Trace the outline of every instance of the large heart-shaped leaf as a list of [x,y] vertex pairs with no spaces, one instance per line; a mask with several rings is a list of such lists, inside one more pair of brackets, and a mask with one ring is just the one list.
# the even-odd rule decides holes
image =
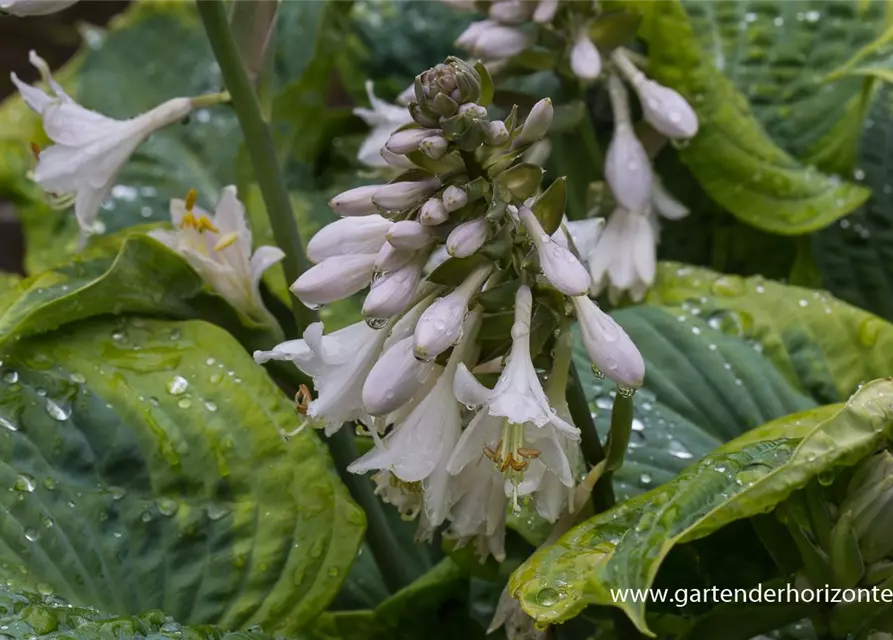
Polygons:
[[673,263],[660,264],[657,284],[649,295],[649,302],[677,309],[679,313],[707,318],[708,323],[734,335],[759,343],[764,353],[788,379],[822,403],[837,402],[849,396],[861,382],[893,374],[893,325],[872,314],[837,300],[825,292],[784,285],[758,277],[746,278]]
[[269,630],[289,634],[318,614],[336,594],[356,554],[365,520],[340,482],[322,443],[308,431],[284,441],[279,431],[293,431],[300,423],[292,405],[230,335],[207,323],[120,319],[69,325],[66,330],[19,342],[3,356],[0,396],[0,445],[3,461],[0,476],[10,490],[2,493],[4,516],[0,530],[0,558],[28,588],[50,589],[77,605],[87,604],[120,614],[134,614],[158,607],[182,623],[214,623],[233,630],[259,623]]
[[693,465],[668,484],[619,505],[575,527],[552,545],[539,550],[512,575],[509,587],[526,611],[541,623],[561,622],[573,616],[590,603],[621,607],[641,631],[650,634],[645,619],[645,603],[625,590],[649,589],[665,556],[675,545],[705,537],[729,523],[766,512],[822,472],[851,465],[868,455],[893,428],[893,382],[883,379],[863,386],[843,408],[826,418],[828,410],[820,410],[821,422],[802,414],[778,420],[761,430],[759,439],[750,434]]
[[[624,465],[615,475],[615,485],[620,497],[626,497],[670,480],[686,467],[722,444],[775,418],[813,407],[815,403],[792,385],[764,355],[739,338],[726,335],[696,316],[652,307],[642,306],[616,312],[614,316],[636,343],[646,362],[646,386],[636,395],[633,431]],[[611,409],[613,386],[597,378],[589,369],[589,358],[578,340],[575,357],[587,398],[597,411]],[[606,431],[610,422],[609,416],[597,416],[596,424]]]
[[659,81],[674,87],[689,99],[698,112],[700,131],[690,144],[680,151],[680,156],[712,198],[741,220],[758,228],[780,234],[797,235],[824,227],[858,207],[870,195],[866,189],[822,174],[800,164],[771,140],[751,111],[746,99],[716,67],[699,42],[690,19],[680,2],[635,2],[631,0],[615,4],[631,7],[643,13],[643,21],[639,32],[649,45],[649,74]]

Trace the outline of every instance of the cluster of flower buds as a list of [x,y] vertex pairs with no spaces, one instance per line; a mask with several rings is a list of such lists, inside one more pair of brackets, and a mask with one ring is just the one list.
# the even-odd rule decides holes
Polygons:
[[[600,79],[606,84],[614,115],[614,133],[607,153],[604,177],[617,205],[597,246],[583,256],[589,267],[596,295],[605,289],[615,303],[625,292],[638,302],[654,281],[656,270],[656,248],[659,236],[658,216],[676,220],[688,214],[688,210],[669,193],[654,175],[649,154],[636,135],[626,88],[628,83],[637,94],[645,122],[660,135],[671,140],[689,140],[698,132],[698,119],[693,109],[679,93],[646,77],[636,65],[635,56],[616,44],[634,36],[636,22],[625,18],[623,12],[601,13],[595,3],[578,2],[498,0],[487,5],[488,19],[471,24],[457,39],[456,44],[486,61],[490,70],[496,71],[524,51],[541,48],[555,50],[557,68],[586,84]],[[465,3],[463,8],[480,9],[480,3]]]
[[443,524],[458,543],[475,541],[482,556],[504,557],[502,543],[507,507],[527,499],[550,522],[566,511],[580,470],[579,431],[570,421],[565,396],[572,341],[570,326],[576,316],[585,347],[598,371],[618,384],[621,393],[631,393],[643,383],[644,361],[627,334],[588,297],[591,280],[561,225],[565,196],[564,178],[541,190],[542,168],[522,160],[525,151],[549,132],[554,110],[548,98],[536,104],[522,123],[515,108],[502,120],[491,119],[488,110],[493,85],[486,69],[452,58],[417,77],[408,109],[414,122],[395,131],[384,144],[385,157],[408,168],[387,184],[360,186],[333,197],[329,206],[342,217],[319,231],[308,243],[308,257],[315,263],[290,288],[304,304],[314,308],[368,289],[362,306],[365,320],[325,336],[319,322],[309,327],[302,338],[254,355],[258,361],[290,360],[312,377],[318,396],[303,408],[309,423],[333,433],[347,420],[363,422],[376,445],[349,468],[357,474],[373,470],[378,493],[407,517],[419,517],[422,538]]

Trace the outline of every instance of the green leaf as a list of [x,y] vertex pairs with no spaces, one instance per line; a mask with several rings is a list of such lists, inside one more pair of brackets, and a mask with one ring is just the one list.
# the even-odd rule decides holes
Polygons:
[[492,78],[489,72],[483,64],[479,61],[475,63],[474,68],[480,76],[481,80],[481,95],[477,103],[484,107],[488,107],[493,100],[494,90],[494,86]]
[[0,396],[2,479],[11,490],[3,493],[4,525],[0,530],[0,559],[25,588],[50,590],[76,605],[90,605],[125,615],[160,608],[180,622],[240,629],[259,624],[271,632],[291,634],[322,611],[338,591],[361,541],[365,520],[341,484],[321,440],[308,431],[284,440],[278,431],[293,431],[300,422],[289,400],[227,333],[207,323],[133,319],[97,321],[71,326],[66,331],[20,342],[5,354]]
[[157,610],[153,610],[134,616],[115,616],[89,608],[73,607],[68,603],[52,595],[29,592],[17,592],[4,587],[0,591],[0,626],[4,626],[4,633],[9,640],[25,640],[38,637],[65,638],[69,640],[102,640],[106,638],[130,638],[143,637],[180,639],[185,636],[197,640],[267,640],[272,637],[256,631],[231,633],[217,627],[209,626],[184,627],[172,618]]
[[[740,338],[726,335],[696,316],[648,306],[641,306],[614,312],[614,316],[637,345],[646,362],[645,387],[636,394],[633,430],[624,465],[615,475],[615,487],[620,498],[625,498],[669,481],[685,468],[721,445],[775,418],[810,408],[815,403],[788,382],[771,361]],[[596,424],[604,439],[609,431],[613,386],[593,374],[581,339],[575,342],[575,361],[587,399],[596,413]]]
[[476,268],[487,262],[486,258],[479,254],[475,254],[464,258],[449,258],[428,275],[427,279],[431,282],[448,286],[453,287],[459,286]]
[[495,186],[507,189],[510,193],[513,199],[523,200],[535,194],[542,180],[543,170],[540,166],[529,163],[522,163],[513,166],[496,176],[494,180]]
[[893,381],[881,380],[866,385],[837,413],[805,433],[794,423],[779,419],[763,441],[736,443],[688,468],[671,483],[626,502],[575,527],[552,546],[539,550],[512,575],[509,589],[520,600],[524,609],[542,625],[567,620],[589,604],[616,606],[623,610],[643,633],[650,633],[645,618],[645,603],[612,596],[612,589],[646,589],[651,586],[662,561],[675,545],[705,537],[730,523],[768,511],[822,472],[852,465],[873,451],[893,426]]
[[21,276],[17,274],[0,271],[0,296],[10,289],[14,288],[21,280]]
[[820,229],[852,211],[867,199],[869,192],[865,189],[822,174],[797,162],[768,137],[751,111],[747,101],[714,66],[699,44],[685,9],[680,2],[629,3],[645,14],[640,34],[649,44],[649,72],[656,80],[679,90],[695,107],[700,121],[700,133],[679,153],[710,197],[741,220],[763,230],[786,235],[797,235]]
[[814,255],[822,275],[822,283],[835,295],[849,302],[893,321],[893,218],[893,116],[893,88],[884,87],[879,90],[863,127],[859,128],[854,137],[861,138],[857,174],[872,191],[872,196],[864,206],[847,218],[813,236]]
[[162,244],[142,233],[125,234],[123,238],[112,236],[104,238],[104,243],[78,260],[21,281],[17,286],[0,295],[0,346],[25,336],[53,330],[65,324],[100,315],[130,313],[185,318],[202,317],[224,326],[248,342],[259,347],[277,340],[264,329],[243,327],[233,309],[221,298],[211,293],[196,272],[177,254]]
[[531,209],[543,227],[546,233],[553,234],[559,227],[566,208],[566,185],[568,180],[564,177],[559,177],[536,199]]
[[726,332],[759,343],[763,352],[792,383],[822,403],[836,402],[846,398],[863,382],[890,375],[893,369],[893,325],[872,314],[837,300],[825,292],[778,284],[759,277],[746,278],[673,263],[661,263],[657,283],[649,295],[649,302],[672,308],[685,315],[696,314]]

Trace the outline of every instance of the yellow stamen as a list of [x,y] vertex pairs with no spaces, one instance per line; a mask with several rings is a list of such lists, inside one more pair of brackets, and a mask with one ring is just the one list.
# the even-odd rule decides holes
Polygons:
[[30,142],[30,146],[32,154],[35,160],[39,161],[39,157],[41,150],[39,145],[34,142]]
[[302,415],[307,415],[308,408],[313,399],[310,390],[305,384],[301,384],[295,398],[297,412]]
[[185,210],[189,213],[192,213],[196,203],[197,197],[197,193],[195,189],[190,189],[187,194],[184,203]]
[[537,459],[540,455],[540,451],[530,448],[522,448],[518,448],[517,453],[521,456],[525,458],[532,459]]
[[[238,239],[238,233],[234,232],[230,232],[222,237],[217,243],[214,247],[214,251],[221,251],[227,248],[235,243]],[[214,230],[216,233],[217,231],[215,228]]]
[[193,213],[188,211],[181,220],[180,225],[180,229],[193,228],[197,228],[198,223]]

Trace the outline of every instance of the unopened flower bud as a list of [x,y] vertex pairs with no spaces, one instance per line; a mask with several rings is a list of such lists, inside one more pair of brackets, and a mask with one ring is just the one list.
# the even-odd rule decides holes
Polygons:
[[523,126],[521,131],[514,142],[515,146],[519,146],[532,143],[544,137],[548,132],[551,126],[554,114],[554,110],[550,99],[546,98],[539,101],[534,105]]
[[[417,79],[415,92],[418,103],[424,108],[430,108],[439,94],[443,94],[458,104],[469,102],[475,102],[480,98],[481,84],[480,75],[473,67],[461,59],[450,56],[443,64],[439,64],[421,74]],[[481,25],[472,30],[472,34],[486,31],[489,25]]]
[[605,166],[605,177],[617,202],[627,210],[641,213],[645,211],[652,194],[653,174],[648,155],[628,123],[618,123],[615,127],[614,134],[607,152]]
[[419,361],[413,354],[413,337],[409,336],[395,343],[380,356],[366,378],[362,392],[362,399],[364,407],[371,416],[387,415],[410,401],[437,369],[437,365],[433,361],[429,362]]
[[542,24],[549,23],[553,20],[558,8],[558,0],[539,0],[533,14],[533,21]]
[[390,151],[396,154],[406,154],[418,150],[422,141],[429,137],[437,135],[441,132],[435,129],[419,128],[411,128],[402,130],[392,133],[385,146]]
[[398,211],[411,207],[434,191],[439,187],[440,182],[436,177],[424,180],[395,182],[380,187],[374,194],[372,199],[375,205],[385,211]]
[[415,255],[415,251],[398,249],[388,242],[385,242],[375,258],[374,265],[374,273],[386,273],[400,268],[407,264]]
[[487,144],[493,146],[499,146],[506,143],[509,139],[510,135],[503,121],[494,121],[487,123],[484,127],[484,135]]
[[504,24],[519,24],[529,19],[532,10],[530,10],[532,3],[526,0],[498,0],[490,5],[489,14],[490,18]]
[[468,198],[465,190],[460,187],[452,185],[445,189],[442,195],[442,200],[447,212],[453,212],[463,207],[467,204]]
[[658,131],[669,138],[676,139],[690,139],[697,134],[699,126],[697,115],[689,103],[676,91],[651,80],[645,80],[634,85],[642,105],[644,119]]
[[460,114],[467,114],[474,118],[481,119],[487,119],[487,109],[475,103],[465,103],[459,107],[458,112]]
[[378,209],[373,202],[373,196],[384,185],[369,185],[354,188],[339,194],[332,198],[329,203],[330,208],[336,213],[343,216],[364,216],[378,213]]
[[385,241],[385,237],[393,223],[379,215],[373,214],[368,216],[343,218],[327,225],[318,231],[307,244],[307,255],[311,262],[318,263],[330,257],[341,255],[372,254],[377,253]]
[[577,77],[586,80],[595,80],[600,75],[602,68],[602,64],[601,57],[595,45],[589,37],[588,31],[584,26],[579,32],[570,54],[570,65],[573,72]]
[[438,198],[431,198],[423,204],[420,210],[419,220],[422,225],[429,226],[434,226],[444,223],[448,218],[449,214],[442,200]]
[[526,33],[515,28],[488,21],[491,23],[478,31],[470,50],[475,54],[486,60],[497,60],[512,57],[521,53],[529,46],[529,39]]
[[417,256],[403,266],[387,273],[373,282],[369,292],[365,297],[362,311],[364,316],[369,319],[389,318],[404,311],[412,303],[421,274],[424,261]]
[[317,307],[353,295],[368,285],[372,277],[375,255],[360,254],[330,257],[306,271],[291,285],[290,290],[304,304],[309,307]]
[[439,159],[443,157],[448,150],[449,144],[447,140],[441,136],[437,135],[433,136],[430,136],[422,140],[419,147],[423,154],[432,159]]
[[590,274],[583,264],[569,250],[553,240],[545,231],[531,210],[525,206],[521,206],[518,211],[520,219],[536,248],[543,274],[548,281],[560,292],[569,296],[582,296],[589,292],[591,281]]
[[639,351],[628,335],[616,321],[600,309],[589,297],[584,295],[572,298],[584,345],[591,361],[605,376],[617,384],[634,389],[640,388],[644,382],[645,364]]
[[427,230],[425,226],[416,221],[404,220],[393,224],[387,232],[386,237],[387,241],[396,248],[402,250],[418,250],[426,248],[433,242],[433,238]]
[[475,253],[486,242],[489,230],[489,227],[485,217],[481,217],[464,222],[457,226],[450,234],[447,239],[446,244],[447,250],[452,257],[461,258],[467,257]]
[[432,360],[458,341],[471,296],[478,292],[492,269],[488,264],[472,272],[461,285],[448,295],[437,299],[423,313],[416,326],[414,334],[414,352],[416,357],[423,360]]

